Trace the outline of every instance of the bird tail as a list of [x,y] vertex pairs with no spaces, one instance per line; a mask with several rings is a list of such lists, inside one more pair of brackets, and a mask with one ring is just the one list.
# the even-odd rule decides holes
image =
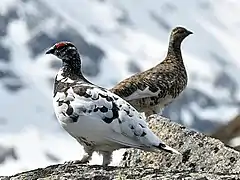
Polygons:
[[166,143],[161,140],[160,139],[157,135],[152,132],[149,128],[145,128],[146,133],[147,131],[146,136],[145,136],[141,139],[144,145],[145,144],[151,144],[151,147],[153,147],[153,151],[160,150],[170,153],[181,154],[181,153],[167,145]]
[[169,153],[181,154],[181,153],[167,145],[161,142],[160,142],[158,146],[153,146],[159,150],[162,150]]

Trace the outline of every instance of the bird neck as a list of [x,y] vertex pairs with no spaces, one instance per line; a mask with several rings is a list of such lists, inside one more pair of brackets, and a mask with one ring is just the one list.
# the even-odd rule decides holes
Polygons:
[[175,41],[173,40],[169,42],[168,53],[167,52],[167,57],[174,58],[175,61],[182,62],[181,46],[181,41]]
[[83,77],[81,70],[81,60],[79,54],[75,53],[77,54],[72,54],[71,56],[65,57],[69,59],[64,60],[64,57],[63,60],[62,68],[63,74],[61,74],[65,77],[69,77],[70,79],[75,80],[82,79]]

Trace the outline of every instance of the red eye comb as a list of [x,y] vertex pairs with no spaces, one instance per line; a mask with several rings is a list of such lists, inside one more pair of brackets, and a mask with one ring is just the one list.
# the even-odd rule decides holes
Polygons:
[[66,45],[66,43],[62,42],[60,42],[55,45],[55,46],[57,49]]

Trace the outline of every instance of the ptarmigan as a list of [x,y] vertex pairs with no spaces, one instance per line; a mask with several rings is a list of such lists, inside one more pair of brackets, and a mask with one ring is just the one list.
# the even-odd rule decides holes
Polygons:
[[188,35],[192,34],[192,32],[182,27],[177,27],[172,30],[169,43],[168,52],[166,57],[161,63],[150,69],[140,73],[138,73],[122,81],[113,88],[109,90],[118,95],[127,101],[133,106],[140,112],[145,112],[146,118],[152,114],[161,114],[164,107],[173,101],[185,88],[187,84],[187,75],[183,61],[180,47],[182,42]]
[[130,104],[118,96],[104,88],[95,85],[87,80],[83,75],[81,71],[81,61],[80,56],[75,45],[69,42],[58,42],[45,53],[54,55],[62,60],[62,66],[55,78],[53,98],[54,110],[58,120],[62,127],[82,145],[83,145],[86,153],[80,161],[80,163],[87,163],[91,157],[93,152],[96,151],[103,155],[103,166],[107,166],[111,161],[112,152],[120,148],[136,148],[148,151],[152,151],[163,150],[172,153],[179,153],[179,152],[168,146],[157,137],[148,127],[143,116],[134,109]]

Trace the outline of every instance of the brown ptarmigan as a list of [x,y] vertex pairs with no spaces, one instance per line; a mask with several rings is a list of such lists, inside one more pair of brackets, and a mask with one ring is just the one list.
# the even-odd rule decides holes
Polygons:
[[69,42],[59,42],[50,48],[46,53],[55,55],[57,57],[62,60],[62,66],[55,78],[53,98],[54,111],[61,126],[83,146],[86,153],[78,163],[87,163],[91,157],[93,152],[96,151],[103,155],[103,165],[106,166],[111,162],[112,151],[122,148],[135,148],[147,151],[154,151],[163,150],[172,153],[179,153],[179,152],[168,146],[163,142],[149,129],[144,117],[133,107],[127,102],[118,96],[106,89],[93,84],[84,77],[81,70],[81,59],[79,54],[75,45]]
[[153,114],[161,114],[164,107],[173,101],[185,88],[187,84],[187,73],[183,61],[181,51],[181,43],[188,35],[192,34],[192,32],[182,27],[176,27],[171,32],[168,50],[166,58],[160,63],[154,67],[143,72],[138,73],[122,81],[113,88],[109,90],[118,95],[127,101],[133,106],[140,112],[145,112],[145,116],[147,117]]

